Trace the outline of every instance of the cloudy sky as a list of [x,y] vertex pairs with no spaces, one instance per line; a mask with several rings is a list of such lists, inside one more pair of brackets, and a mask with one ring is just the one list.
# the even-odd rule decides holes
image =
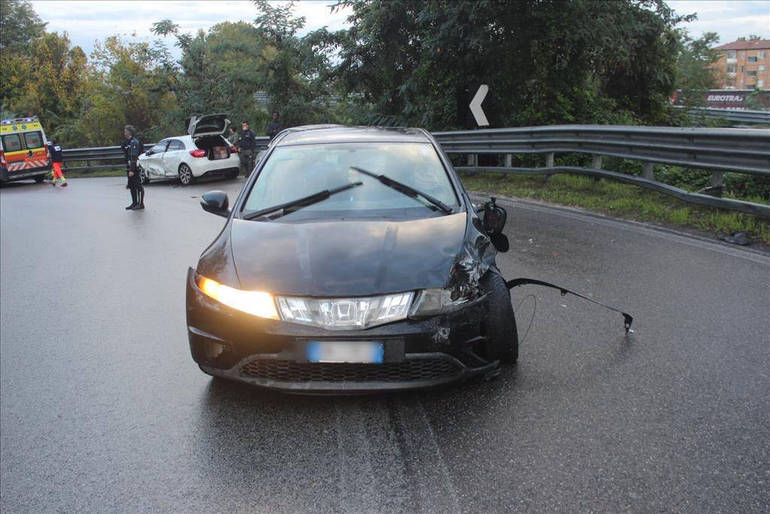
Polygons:
[[[188,32],[205,29],[221,21],[252,21],[256,15],[256,9],[252,3],[245,1],[194,1],[190,0],[168,1],[94,1],[32,0],[32,4],[43,20],[48,22],[48,30],[68,33],[73,43],[80,46],[88,53],[92,50],[94,41],[115,34],[135,35],[140,38],[149,38],[151,23],[166,18],[171,19]],[[698,13],[698,20],[684,26],[695,38],[707,31],[718,32],[722,43],[732,42],[739,37],[754,34],[770,39],[770,0],[669,0],[669,5],[681,14]],[[305,32],[326,26],[331,30],[344,28],[349,11],[331,13],[329,8],[336,0],[320,0],[316,1],[303,1],[295,5],[295,14],[306,17]],[[174,39],[168,39],[169,47]]]

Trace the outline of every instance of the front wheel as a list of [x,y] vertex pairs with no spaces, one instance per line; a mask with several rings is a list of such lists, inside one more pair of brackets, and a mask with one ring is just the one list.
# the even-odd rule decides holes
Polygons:
[[193,176],[192,171],[189,166],[185,164],[181,164],[178,171],[180,183],[185,186],[190,185],[194,180]]
[[488,361],[499,360],[505,363],[515,363],[518,358],[518,337],[515,317],[511,302],[510,293],[503,278],[493,270],[489,270],[480,282],[481,288],[489,294],[488,301],[488,313],[485,325],[485,329],[487,341],[484,346],[484,356]]

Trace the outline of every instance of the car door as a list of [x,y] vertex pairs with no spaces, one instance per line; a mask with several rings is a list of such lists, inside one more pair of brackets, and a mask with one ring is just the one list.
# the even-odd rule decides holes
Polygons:
[[162,158],[162,165],[165,176],[177,176],[179,165],[186,150],[184,142],[178,139],[171,139],[167,148]]
[[149,178],[156,178],[165,176],[162,166],[162,162],[163,156],[169,143],[169,140],[163,140],[154,145],[145,155],[147,157],[142,161],[142,165]]

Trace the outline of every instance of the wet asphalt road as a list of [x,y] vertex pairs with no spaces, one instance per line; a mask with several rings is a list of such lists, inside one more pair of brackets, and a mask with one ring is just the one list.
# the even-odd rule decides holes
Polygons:
[[184,318],[184,275],[224,222],[200,209],[198,196],[207,189],[227,189],[233,196],[244,182],[219,182],[183,188],[169,184],[150,184],[145,212],[125,212],[128,195],[120,178],[74,179],[66,190],[26,182],[0,189],[0,507],[3,512],[80,511],[433,511],[595,511],[758,512],[770,509],[770,259],[766,255],[632,224],[520,202],[507,204],[512,251],[498,259],[504,275],[534,277],[562,284],[628,310],[636,317],[635,334],[624,339],[621,317],[579,299],[529,285],[514,291],[514,305],[522,337],[537,306],[518,364],[490,382],[478,380],[437,391],[385,396],[346,398],[291,397],[212,380],[198,370],[188,354]]

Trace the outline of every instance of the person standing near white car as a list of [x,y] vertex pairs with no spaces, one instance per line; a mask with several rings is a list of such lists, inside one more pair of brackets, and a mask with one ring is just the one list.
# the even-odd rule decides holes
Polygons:
[[254,157],[257,144],[256,137],[253,131],[249,127],[249,123],[243,120],[242,125],[242,133],[239,142],[239,152],[241,173],[247,177],[249,176],[254,167]]

